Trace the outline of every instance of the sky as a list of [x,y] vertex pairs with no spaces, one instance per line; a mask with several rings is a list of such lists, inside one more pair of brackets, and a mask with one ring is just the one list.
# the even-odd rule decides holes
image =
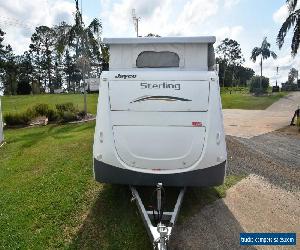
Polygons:
[[[284,47],[280,51],[276,43],[276,37],[280,28],[288,13],[285,4],[285,0],[137,0],[80,0],[82,7],[84,22],[88,23],[97,16],[102,22],[103,28],[102,37],[134,37],[136,34],[131,16],[132,11],[135,7],[137,16],[140,17],[139,28],[139,34],[143,36],[153,32],[162,36],[190,36],[213,35],[217,37],[217,44],[226,37],[234,39],[240,43],[245,60],[245,65],[254,69],[260,75],[259,61],[255,63],[250,60],[252,48],[260,46],[264,37],[268,37],[272,50],[278,54],[278,60],[269,59],[264,62],[263,74],[270,78],[271,84],[275,84],[276,79],[280,82],[286,81],[290,68],[300,69],[300,55],[292,58],[290,52],[290,45],[292,33],[288,34]],[[72,24],[75,5],[73,0],[9,0],[0,0],[0,27],[5,33],[5,43],[9,43],[19,55],[29,48],[30,38],[36,26],[41,25],[46,25],[50,26],[59,24],[62,20]],[[276,76],[276,67],[279,67],[279,75]]]

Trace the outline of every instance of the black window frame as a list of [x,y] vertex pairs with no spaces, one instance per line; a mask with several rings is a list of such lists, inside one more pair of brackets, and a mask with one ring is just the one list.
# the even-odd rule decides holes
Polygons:
[[[179,55],[175,52],[169,51],[142,51],[138,56],[136,60],[136,67],[139,68],[179,68],[180,66],[180,59]],[[139,59],[142,60],[143,60],[142,56],[145,56],[145,54],[151,54],[152,58],[152,64],[151,63],[147,64],[148,63],[143,62],[143,64],[139,63]],[[161,60],[159,60],[159,56],[160,57],[166,58],[166,55],[166,54],[171,55],[174,57],[172,58],[167,58],[168,59],[166,62],[165,60],[165,65],[163,65],[164,63],[155,65],[153,62],[161,62]],[[156,56],[157,57],[156,60],[153,60]]]

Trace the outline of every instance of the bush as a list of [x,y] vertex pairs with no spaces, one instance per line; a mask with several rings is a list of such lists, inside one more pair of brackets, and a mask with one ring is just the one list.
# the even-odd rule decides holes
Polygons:
[[50,109],[48,112],[47,117],[49,122],[54,122],[58,121],[60,117],[57,111]]
[[69,111],[66,111],[62,113],[60,119],[61,117],[61,122],[64,123],[65,123],[78,120],[77,117],[78,116],[74,113]]
[[60,117],[57,111],[54,110],[50,108],[48,104],[37,104],[32,107],[33,114],[34,112],[34,117],[42,116],[46,116],[47,117],[49,122],[53,122],[58,121]]
[[61,104],[57,104],[56,107],[60,120],[60,122],[64,123],[78,120],[77,113],[78,112],[73,103],[65,103]]
[[291,83],[287,82],[286,83],[282,83],[282,91],[297,91],[298,89],[298,85],[296,84]]
[[78,112],[78,115],[80,118],[84,118],[86,116],[86,112],[83,110]]
[[28,108],[26,112],[22,113],[11,113],[4,115],[4,119],[5,123],[9,126],[24,126],[29,125],[31,121],[35,118],[39,116],[46,116],[49,122],[60,122],[64,123],[78,120],[80,117],[84,117],[85,115],[84,111],[78,112],[72,103],[66,103],[62,104],[57,104],[56,107],[57,111],[52,109],[46,104],[35,104],[32,108]]
[[72,113],[76,112],[76,108],[75,108],[73,103],[69,102],[69,103],[56,104],[56,108],[59,113],[68,112],[72,112]]
[[269,78],[263,77],[262,78],[262,90],[260,87],[260,76],[255,76],[251,78],[250,83],[250,93],[259,94],[267,93],[269,85]]
[[37,104],[33,106],[32,109],[36,116],[44,116],[48,117],[48,115],[50,111],[51,110],[47,104]]
[[28,109],[26,112],[22,113],[15,113],[13,114],[11,113],[4,115],[4,121],[8,126],[12,126],[29,125],[31,120],[34,118],[34,112],[33,114],[32,110]]

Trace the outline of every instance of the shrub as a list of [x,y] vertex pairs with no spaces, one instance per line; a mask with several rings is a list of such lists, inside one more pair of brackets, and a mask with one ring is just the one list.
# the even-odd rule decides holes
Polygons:
[[74,113],[69,111],[64,111],[66,112],[61,113],[61,122],[64,123],[78,120],[77,117],[78,116]]
[[57,111],[50,109],[48,112],[47,117],[49,122],[54,122],[58,121],[60,117]]
[[75,108],[73,103],[69,102],[69,103],[56,104],[56,108],[59,113],[68,112],[74,112],[72,113],[76,112],[76,108]]
[[250,93],[258,94],[267,93],[267,92],[269,85],[269,78],[263,77],[262,78],[262,90],[260,87],[260,76],[255,76],[251,78],[250,83]]
[[4,119],[5,123],[9,126],[20,126],[29,125],[33,118],[40,116],[46,116],[49,122],[60,122],[64,123],[78,120],[80,117],[84,117],[85,115],[84,111],[78,112],[76,108],[74,107],[73,103],[65,103],[63,104],[57,104],[56,107],[57,111],[52,109],[46,104],[35,104],[32,108],[28,108],[26,112],[22,113],[11,113],[4,115]]
[[78,112],[78,115],[80,118],[84,118],[86,116],[86,112],[83,110]]
[[282,91],[297,91],[298,89],[298,85],[296,84],[291,83],[287,82],[286,83],[282,83]]
[[47,104],[37,104],[33,106],[32,109],[36,116],[47,116],[47,118],[50,111],[51,110]]
[[16,126],[25,125],[29,125],[31,120],[34,118],[34,114],[31,109],[28,109],[26,112],[22,113],[11,113],[4,115],[4,119],[5,123],[9,126]]
[[73,103],[69,102],[70,103],[57,104],[56,107],[60,120],[60,122],[62,122],[64,123],[78,120],[77,113],[78,112]]

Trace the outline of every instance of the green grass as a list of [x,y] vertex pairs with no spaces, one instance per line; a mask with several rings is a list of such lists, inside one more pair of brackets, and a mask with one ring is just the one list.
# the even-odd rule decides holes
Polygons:
[[[15,112],[21,112],[25,111],[29,107],[33,106],[34,104],[41,103],[49,104],[50,106],[54,108],[56,104],[70,102],[74,103],[75,107],[78,107],[78,109],[82,110],[84,105],[84,99],[83,94],[42,94],[40,95],[35,95],[5,96],[1,97],[2,101],[2,108],[4,113]],[[96,110],[98,94],[87,94],[87,105],[89,113],[96,114]]]
[[[83,108],[83,94],[45,94],[41,95],[7,96],[1,97],[2,101],[2,105],[3,113],[18,112],[24,111],[35,104],[40,103],[44,103],[48,104],[52,107],[55,107],[55,104],[63,103],[68,102],[73,102],[75,106],[82,110]],[[221,92],[222,104],[224,109],[250,109],[254,110],[257,109],[261,110],[266,108],[282,97],[286,95],[286,93],[275,93],[269,96],[256,97],[248,94],[248,88],[238,88],[242,91],[237,91],[236,92],[234,88],[231,95],[228,88],[221,88]],[[98,94],[87,94],[87,99],[88,113],[96,114]]]
[[[152,249],[135,204],[130,202],[131,195],[127,186],[97,184],[94,180],[92,174],[92,146],[94,127],[94,122],[78,125],[67,125],[57,126],[53,125],[41,127],[5,130],[6,145],[0,149],[0,249],[106,249]],[[221,187],[211,188],[198,188],[188,189],[182,211],[181,220],[197,212],[203,206],[225,195],[225,190],[240,180],[241,177],[229,176]],[[172,189],[170,197],[174,196]]]
[[286,95],[286,93],[282,92],[278,93],[274,93],[270,95],[266,96],[258,96],[260,97],[253,96],[249,94],[232,92],[232,95],[228,92],[221,92],[222,103],[223,109],[237,109],[258,110],[264,110],[278,100]]

